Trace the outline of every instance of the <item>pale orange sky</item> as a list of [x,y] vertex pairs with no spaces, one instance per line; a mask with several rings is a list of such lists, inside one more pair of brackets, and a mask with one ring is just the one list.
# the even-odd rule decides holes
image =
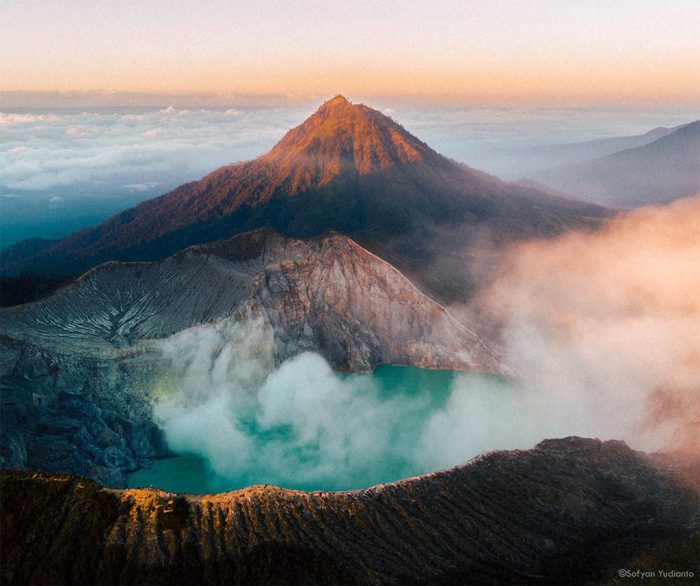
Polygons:
[[379,95],[409,96],[458,101],[617,102],[700,103],[700,3],[695,0],[624,0],[422,1],[365,1],[269,0],[265,2],[192,1],[108,2],[6,0],[0,3],[0,91],[51,91],[68,92],[105,91],[183,94],[200,93],[220,94]]

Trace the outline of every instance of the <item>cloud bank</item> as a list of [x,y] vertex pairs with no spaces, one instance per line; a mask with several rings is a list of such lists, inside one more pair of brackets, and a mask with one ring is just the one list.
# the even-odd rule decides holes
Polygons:
[[553,242],[534,242],[517,248],[500,278],[479,300],[491,321],[500,321],[507,362],[523,377],[533,400],[522,407],[523,419],[531,417],[542,422],[544,436],[555,421],[570,433],[620,438],[647,450],[678,446],[683,437],[697,433],[700,409],[700,195],[662,207],[649,207],[620,217],[598,232],[573,234]]
[[112,190],[118,192],[124,184],[157,180],[160,186],[171,186],[183,181],[199,177],[220,165],[254,157],[271,147],[283,132],[308,112],[299,108],[234,110],[228,109],[178,109],[170,106],[162,109],[103,109],[95,111],[81,111],[59,110],[54,113],[0,113],[0,123],[4,136],[3,158],[0,167],[0,189],[38,191],[69,186],[92,189],[97,192]]
[[252,158],[265,152],[293,125],[310,113],[308,106],[225,109],[179,108],[169,106],[164,108],[104,108],[85,111],[65,108],[47,112],[0,112],[0,127],[3,137],[0,143],[0,246],[4,247],[19,240],[38,236],[53,238],[64,236],[78,229],[96,224],[112,215],[188,181],[198,179],[214,169],[226,164]]

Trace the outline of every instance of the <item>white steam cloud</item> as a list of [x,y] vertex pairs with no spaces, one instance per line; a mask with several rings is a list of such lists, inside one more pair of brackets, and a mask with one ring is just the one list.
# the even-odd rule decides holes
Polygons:
[[155,414],[163,428],[170,446],[176,452],[202,456],[217,477],[239,484],[267,482],[295,486],[347,488],[380,481],[385,474],[397,478],[412,471],[415,466],[413,452],[417,435],[414,423],[428,412],[429,396],[385,396],[371,375],[342,376],[334,372],[322,357],[313,353],[305,353],[285,362],[277,369],[273,369],[272,334],[262,321],[235,322],[228,320],[217,325],[193,328],[170,338],[161,349],[171,364],[171,389],[156,405]]
[[375,374],[346,376],[334,373],[322,357],[307,352],[274,368],[272,330],[261,321],[227,322],[181,332],[164,343],[162,350],[171,363],[170,391],[157,404],[156,415],[174,452],[200,455],[220,480],[217,490],[261,482],[308,488],[354,488],[458,464],[486,450],[530,447],[544,438],[578,435],[625,440],[636,448],[651,450],[698,446],[687,442],[700,416],[700,196],[662,208],[647,208],[620,218],[597,233],[572,235],[553,241],[529,243],[515,250],[505,271],[478,301],[480,312],[499,322],[507,360],[520,377],[516,382],[464,373],[456,375],[442,396],[428,385],[417,394],[396,387],[388,394]]

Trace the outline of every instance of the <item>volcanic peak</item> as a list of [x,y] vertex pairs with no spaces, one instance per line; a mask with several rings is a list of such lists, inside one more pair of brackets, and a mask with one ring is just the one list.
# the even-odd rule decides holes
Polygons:
[[338,93],[337,95],[329,99],[325,102],[319,107],[318,111],[326,110],[330,110],[343,107],[352,106],[352,103],[344,96]]
[[362,176],[381,171],[396,165],[416,164],[441,157],[421,141],[411,135],[401,126],[380,112],[362,104],[352,104],[342,96],[338,95],[325,103],[301,125],[289,131],[264,159],[276,169],[279,183],[286,185],[289,195],[325,185],[340,175]]
[[[334,230],[356,237],[387,261],[399,263],[426,287],[444,297],[461,296],[468,289],[463,258],[444,253],[474,244],[464,239],[488,229],[501,244],[524,238],[555,235],[572,228],[597,224],[611,212],[591,205],[554,197],[540,191],[508,184],[441,156],[386,115],[363,104],[353,104],[340,95],[327,102],[299,126],[289,131],[270,152],[253,160],[221,167],[198,181],[184,184],[167,193],[123,212],[94,227],[77,232],[58,241],[32,246],[20,245],[3,252],[3,270],[7,275],[29,270],[51,274],[76,274],[108,260],[138,261],[162,259],[190,245],[224,239],[259,227],[273,227],[288,236],[307,237]],[[442,262],[446,269],[435,268]]]

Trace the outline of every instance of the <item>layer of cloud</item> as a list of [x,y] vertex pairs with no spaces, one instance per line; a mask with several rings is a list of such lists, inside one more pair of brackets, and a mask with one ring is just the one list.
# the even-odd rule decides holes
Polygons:
[[[60,237],[78,229],[95,224],[122,210],[165,192],[182,183],[200,178],[216,168],[229,163],[252,158],[265,152],[291,127],[310,113],[309,109],[268,107],[264,108],[209,109],[168,107],[162,108],[117,108],[86,111],[65,109],[52,112],[26,112],[0,113],[0,125],[3,137],[0,143],[0,247],[10,245],[18,240],[35,237]],[[64,198],[59,207],[48,200],[57,196]]]
[[13,125],[52,122],[57,122],[61,119],[53,114],[20,113],[6,113],[0,112],[0,125],[8,126]]
[[[13,155],[0,158],[0,190],[27,190],[38,191],[59,187],[69,187],[79,191],[88,187],[96,191],[109,191],[108,187],[153,180],[172,186],[201,176],[223,164],[249,159],[264,153],[290,128],[298,124],[313,111],[315,103],[302,106],[204,109],[198,108],[103,109],[92,111],[73,111],[0,113],[4,136],[0,153]],[[662,111],[654,113],[560,109],[419,108],[388,104],[383,109],[438,150],[449,156],[503,176],[518,176],[522,173],[512,152],[505,159],[499,149],[525,147],[535,144],[564,142],[646,131],[655,125],[687,122],[690,115]]]
[[180,109],[169,106],[167,108],[123,111],[118,109],[83,112],[60,111],[56,113],[0,113],[0,124],[4,126],[4,152],[13,156],[0,159],[0,190],[23,190],[38,191],[61,187],[72,187],[79,191],[91,187],[95,192],[110,191],[110,187],[151,180],[173,185],[202,176],[220,165],[254,157],[263,153],[290,127],[308,113],[294,110],[282,111],[275,109],[226,110]]
[[[167,191],[180,184],[200,178],[221,165],[253,158],[266,152],[287,130],[304,120],[324,99],[284,99],[278,101],[249,98],[215,106],[202,97],[202,102],[163,101],[163,106],[147,107],[60,108],[36,110],[26,109],[0,113],[3,136],[0,146],[0,193],[22,194],[22,201],[0,196],[0,247],[18,240],[38,236],[58,237],[101,221],[115,213]],[[518,149],[529,149],[530,145],[568,142],[598,137],[643,132],[654,126],[678,124],[692,119],[691,113],[663,111],[650,112],[590,109],[439,107],[435,105],[414,105],[404,102],[368,100],[371,105],[390,114],[412,132],[445,155],[506,178],[520,177],[526,170]],[[60,209],[48,206],[48,198],[59,194],[65,199]]]

